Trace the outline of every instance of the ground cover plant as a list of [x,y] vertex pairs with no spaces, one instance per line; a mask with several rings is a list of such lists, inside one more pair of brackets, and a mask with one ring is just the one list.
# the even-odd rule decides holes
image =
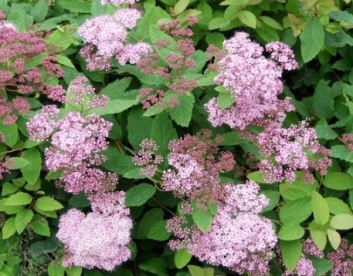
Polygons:
[[353,8],[350,0],[224,0],[55,0],[0,0],[0,276],[26,275],[73,276],[119,275],[123,276],[174,275],[181,276],[252,275],[350,276],[353,270],[353,37]]

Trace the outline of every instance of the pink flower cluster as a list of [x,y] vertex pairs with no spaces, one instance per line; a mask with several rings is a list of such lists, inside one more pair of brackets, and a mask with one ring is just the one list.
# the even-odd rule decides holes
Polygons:
[[92,203],[92,212],[86,214],[76,209],[72,209],[60,217],[59,230],[57,234],[58,239],[64,243],[66,252],[63,263],[64,267],[81,266],[89,269],[96,267],[110,271],[116,266],[127,260],[132,255],[127,245],[131,239],[130,234],[132,226],[132,221],[129,217],[129,209],[124,206],[125,196],[123,192],[117,192],[113,193],[101,194],[89,197]]
[[[148,44],[143,42],[139,42],[135,44],[129,44],[126,42],[128,34],[128,29],[134,28],[141,17],[141,12],[132,8],[125,8],[117,10],[113,15],[102,15],[86,21],[78,30],[79,34],[88,45],[80,50],[81,55],[88,61],[87,68],[91,70],[99,69],[104,70],[109,70],[111,67],[111,60],[115,57],[120,64],[124,66],[127,62],[134,63],[140,60],[141,56],[152,52],[152,47]],[[106,5],[109,2],[118,3],[123,1],[104,1]]]
[[17,119],[19,114],[23,115],[29,112],[30,110],[30,106],[27,100],[23,97],[17,96],[11,101],[9,101],[5,99],[0,99],[0,118],[3,118],[2,123],[5,125],[10,125],[15,123]]
[[[191,91],[198,86],[196,79],[184,79],[184,72],[190,68],[195,68],[197,64],[193,56],[196,51],[193,40],[190,38],[194,33],[191,28],[199,20],[195,17],[189,16],[187,20],[187,27],[183,27],[180,21],[176,19],[171,20],[167,23],[163,23],[158,26],[161,30],[169,36],[169,38],[156,41],[155,46],[159,49],[168,49],[169,53],[163,58],[157,53],[153,53],[137,62],[137,66],[141,68],[142,73],[147,74],[153,74],[166,79],[165,83],[167,87],[163,89],[154,90],[150,88],[142,88],[140,91],[140,96],[144,108],[148,108],[155,104],[158,108],[163,108],[166,106],[172,108],[180,104],[180,102],[177,97]],[[165,98],[168,90],[174,94]]]
[[228,124],[232,128],[237,127],[244,130],[249,124],[253,124],[269,116],[275,117],[279,115],[282,117],[285,111],[289,111],[294,109],[288,99],[280,100],[277,96],[282,93],[283,87],[281,79],[283,69],[292,70],[298,67],[294,57],[293,52],[284,44],[277,42],[269,44],[266,48],[271,54],[271,59],[267,59],[263,54],[263,48],[258,44],[250,40],[248,34],[244,32],[238,32],[230,39],[225,41],[223,45],[227,53],[222,59],[217,62],[217,66],[218,74],[214,81],[219,85],[223,85],[231,94],[236,100],[234,104],[227,109],[221,109],[214,98],[205,105],[206,109],[209,114],[209,120],[213,126],[218,126],[222,124]]
[[158,164],[162,163],[164,158],[160,155],[156,155],[154,154],[158,149],[159,148],[155,142],[153,140],[146,138],[140,144],[141,148],[142,149],[137,152],[136,156],[133,157],[132,160],[135,164],[141,166],[145,166],[141,169],[140,173],[147,176],[148,177],[153,177],[158,168]]
[[333,262],[333,267],[331,270],[331,275],[334,276],[339,276],[352,275],[353,267],[353,244],[348,244],[348,243],[347,239],[342,239],[339,248],[335,251],[331,252],[327,254],[328,259]]
[[34,116],[26,125],[32,140],[43,141],[50,139],[52,146],[45,149],[45,163],[48,170],[54,172],[60,170],[63,172],[59,184],[62,184],[67,192],[76,194],[82,191],[89,193],[97,191],[105,191],[107,188],[115,185],[118,177],[114,174],[104,172],[94,167],[100,165],[104,158],[98,154],[107,148],[107,143],[106,139],[113,124],[94,114],[88,116],[84,118],[77,112],[70,112],[60,119],[55,119],[60,111],[54,106],[47,106],[43,108],[42,112]]
[[16,30],[13,25],[3,21],[5,17],[3,13],[0,14],[0,64],[4,65],[0,71],[0,88],[4,88],[6,92],[26,94],[39,92],[45,95],[50,99],[63,102],[65,91],[60,85],[45,85],[46,81],[50,79],[52,81],[63,76],[63,72],[56,63],[55,57],[49,54],[42,60],[41,64],[35,67],[26,65],[34,56],[49,52],[44,39],[38,35],[28,32],[21,33]]
[[235,162],[232,153],[228,152],[222,152],[218,155],[218,148],[212,140],[212,133],[207,130],[203,130],[195,136],[186,135],[182,138],[170,142],[169,147],[171,152],[168,156],[168,161],[172,168],[164,171],[162,177],[162,189],[169,191],[173,191],[181,196],[186,196],[192,199],[202,195],[206,195],[217,198],[221,189],[219,173],[222,171],[229,171],[233,169]]
[[210,229],[205,232],[200,231],[195,225],[187,226],[187,213],[180,217],[175,217],[168,221],[167,226],[168,231],[173,232],[178,239],[169,242],[170,247],[174,250],[183,248],[187,248],[189,252],[201,260],[214,265],[222,265],[240,274],[246,272],[250,275],[268,275],[269,269],[268,262],[272,257],[272,248],[276,245],[277,237],[273,228],[271,221],[259,215],[259,213],[268,203],[268,199],[263,195],[259,195],[259,186],[255,183],[250,181],[245,184],[237,184],[239,185],[228,184],[224,186],[225,197],[224,200],[218,202],[218,209],[213,219]]
[[[320,145],[319,143],[314,129],[307,126],[307,122],[303,121],[300,125],[292,125],[286,129],[281,127],[281,124],[273,122],[268,124],[264,129],[264,131],[257,136],[257,143],[260,150],[260,154],[266,158],[259,163],[259,167],[263,174],[265,179],[268,183],[279,182],[286,180],[290,182],[294,181],[296,177],[295,171],[300,170],[304,171],[305,180],[310,183],[314,180],[312,176],[310,178],[309,168],[313,168],[320,172],[321,175],[326,174],[328,165],[329,167],[332,162],[329,157],[329,151]],[[313,160],[308,158],[308,152],[321,155],[318,160]]]

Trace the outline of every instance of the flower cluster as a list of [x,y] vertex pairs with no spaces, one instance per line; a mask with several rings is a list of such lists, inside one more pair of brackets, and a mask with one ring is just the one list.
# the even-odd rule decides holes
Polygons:
[[153,140],[146,138],[140,144],[141,150],[139,150],[132,160],[135,164],[141,166],[145,166],[141,169],[140,173],[147,176],[148,177],[153,177],[157,169],[159,164],[163,162],[163,157],[160,155],[154,155],[154,154],[158,149],[159,148],[155,142]]
[[45,149],[46,168],[50,171],[54,172],[60,170],[63,172],[59,184],[63,184],[66,191],[76,194],[82,191],[89,193],[96,191],[103,191],[117,182],[117,175],[104,172],[94,167],[101,164],[104,159],[99,153],[107,148],[107,144],[106,139],[111,128],[112,124],[106,121],[102,118],[94,114],[88,116],[84,118],[77,112],[70,112],[60,119],[56,120],[59,110],[54,106],[46,106],[41,113],[37,114],[28,122],[27,126],[31,140],[44,141],[50,137],[52,146]]
[[127,245],[131,239],[130,234],[132,226],[132,221],[129,217],[129,209],[124,206],[125,196],[123,192],[116,192],[114,193],[100,194],[90,197],[92,204],[92,212],[86,214],[76,209],[71,209],[65,214],[61,216],[57,236],[65,245],[66,253],[64,257],[63,265],[67,267],[76,266],[81,266],[89,269],[95,267],[101,268],[110,271],[116,266],[127,260],[132,255]]
[[182,138],[170,142],[169,147],[171,152],[168,156],[168,162],[173,168],[164,171],[162,177],[162,188],[168,191],[173,191],[181,196],[186,196],[192,199],[200,196],[208,195],[217,200],[217,192],[221,190],[219,173],[222,171],[229,171],[233,169],[235,162],[232,153],[228,152],[222,152],[218,155],[218,148],[212,141],[211,132],[207,130],[203,130],[195,136],[186,135]]
[[201,260],[214,265],[222,265],[242,275],[246,271],[251,275],[268,275],[269,270],[268,266],[268,262],[272,257],[272,253],[271,249],[275,246],[277,239],[271,221],[259,215],[259,213],[268,203],[268,199],[263,195],[259,195],[259,186],[255,183],[250,181],[245,184],[240,184],[236,185],[230,184],[225,185],[224,190],[225,196],[224,200],[218,202],[218,209],[213,219],[210,229],[205,232],[200,231],[195,225],[187,226],[187,220],[185,215],[181,217],[175,217],[168,221],[167,226],[168,231],[173,232],[178,239],[169,242],[170,247],[175,250],[183,248],[187,248],[189,252]]
[[[286,129],[281,127],[281,124],[273,122],[267,125],[262,133],[258,135],[257,142],[260,150],[260,154],[266,158],[260,162],[259,167],[263,174],[265,179],[268,183],[279,182],[286,180],[290,182],[294,181],[296,177],[295,171],[302,170],[306,176],[306,181],[312,182],[314,179],[309,177],[309,168],[313,168],[319,171],[322,175],[326,174],[327,167],[331,165],[331,159],[328,158],[329,152],[319,144],[316,134],[314,129],[307,126],[307,122],[303,121],[300,125],[292,125]],[[308,152],[322,154],[322,157],[315,161],[308,158]]]
[[140,91],[140,96],[144,108],[146,109],[155,104],[160,108],[167,106],[170,108],[180,104],[178,100],[178,95],[182,95],[191,91],[198,86],[196,79],[185,79],[184,77],[185,71],[191,68],[195,68],[197,65],[193,56],[196,51],[193,41],[190,37],[194,34],[191,28],[198,20],[196,17],[190,16],[187,21],[187,27],[185,28],[182,26],[180,21],[176,19],[171,20],[167,23],[163,23],[158,26],[164,33],[168,35],[168,39],[166,38],[156,41],[156,47],[162,51],[166,49],[171,52],[163,58],[157,53],[151,53],[146,57],[137,62],[137,66],[139,66],[144,74],[153,74],[160,77],[165,78],[166,89],[160,89],[154,90],[150,88],[142,88]]
[[[116,58],[121,65],[125,65],[127,62],[134,63],[140,60],[141,56],[145,55],[153,51],[149,44],[143,42],[139,42],[135,44],[129,44],[126,42],[128,34],[128,29],[134,28],[141,17],[141,12],[132,8],[124,8],[118,10],[112,15],[102,15],[86,21],[78,30],[79,35],[83,37],[84,43],[89,44],[80,50],[81,55],[88,61],[87,68],[91,70],[99,69],[104,70],[109,70],[112,65],[112,58]],[[110,2],[114,4],[122,3],[127,1],[104,1],[104,5]]]
[[5,125],[10,125],[15,123],[17,119],[20,114],[22,115],[28,113],[30,109],[30,106],[28,102],[25,98],[20,96],[16,96],[12,101],[9,101],[5,99],[0,99],[0,118],[3,118],[2,123]]
[[236,100],[234,104],[227,109],[221,109],[217,104],[216,100],[212,99],[205,106],[209,114],[209,120],[213,126],[218,126],[222,124],[228,124],[232,128],[237,127],[244,130],[249,124],[255,124],[269,116],[274,117],[283,115],[285,111],[289,111],[294,109],[288,99],[280,100],[277,96],[282,93],[283,87],[281,79],[283,69],[292,70],[297,67],[292,51],[286,45],[279,42],[269,44],[266,49],[271,53],[271,59],[267,59],[263,54],[263,50],[260,45],[250,40],[247,33],[242,32],[238,32],[230,39],[225,41],[223,45],[227,53],[222,59],[217,62],[218,75],[215,79],[216,83],[225,87]]
[[328,259],[332,261],[333,263],[333,267],[331,270],[331,275],[334,276],[352,275],[353,265],[353,245],[348,243],[347,239],[342,239],[339,248],[335,251],[331,252],[327,254]]
[[0,88],[10,93],[15,93],[26,94],[39,92],[45,95],[50,99],[63,102],[65,91],[60,85],[45,85],[49,80],[52,84],[54,80],[63,76],[63,72],[56,63],[56,58],[49,54],[41,60],[38,66],[31,66],[27,63],[40,54],[47,53],[49,50],[43,38],[33,33],[27,32],[19,32],[10,24],[3,21],[5,17],[3,13],[0,14],[0,45],[2,45],[0,51]]

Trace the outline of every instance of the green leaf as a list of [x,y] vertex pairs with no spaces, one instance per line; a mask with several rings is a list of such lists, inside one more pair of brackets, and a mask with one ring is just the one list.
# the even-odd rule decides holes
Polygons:
[[204,272],[202,268],[194,265],[189,265],[187,266],[189,271],[191,275],[192,276],[204,276]]
[[64,276],[65,270],[60,261],[52,261],[48,266],[48,275],[51,276]]
[[2,188],[1,195],[4,196],[15,193],[15,192],[20,188],[15,185],[11,183],[7,182],[5,182],[2,186]]
[[75,69],[75,67],[70,59],[65,56],[61,55],[56,55],[57,62],[62,65],[69,67],[73,69]]
[[15,225],[17,233],[20,234],[24,231],[27,226],[31,221],[34,215],[32,211],[27,209],[24,209],[22,210],[16,214],[15,221]]
[[330,217],[329,212],[329,208],[328,204],[324,198],[317,192],[313,190],[312,194],[311,203],[315,222],[319,225],[324,225],[328,222]]
[[77,208],[87,207],[91,205],[89,200],[88,200],[86,195],[82,192],[78,194],[71,197],[68,202],[70,206]]
[[126,197],[125,202],[126,206],[130,207],[135,206],[140,206],[147,202],[147,200],[151,198],[155,193],[156,189],[153,185],[149,184],[140,184],[138,185],[133,187],[128,190],[125,195]]
[[348,230],[353,228],[353,215],[349,214],[338,214],[333,217],[330,222],[330,226],[335,229],[342,230]]
[[305,220],[310,216],[312,212],[311,200],[310,196],[305,198],[301,198],[293,201],[286,202],[280,210],[279,217],[280,215],[280,220],[284,223],[294,220],[298,222],[301,222]]
[[76,266],[71,266],[73,267],[65,268],[65,269],[67,276],[80,276],[82,273],[82,269],[83,271],[82,267]]
[[91,6],[91,13],[93,17],[94,17],[106,14],[108,13],[108,6],[106,5],[102,5],[100,0],[93,0]]
[[279,201],[280,197],[280,193],[276,191],[270,190],[263,190],[262,189],[261,194],[264,194],[269,200],[269,204],[265,207],[263,208],[262,213],[273,209],[276,207]]
[[264,180],[263,175],[261,171],[255,171],[247,175],[247,177],[248,179],[261,184],[264,184],[268,183]]
[[330,156],[336,158],[338,158],[345,161],[347,156],[350,152],[346,146],[342,145],[331,146],[331,152]]
[[2,124],[2,120],[0,120],[0,133],[2,133],[4,135],[5,139],[5,144],[10,147],[13,147],[16,143],[18,139],[18,129],[16,124],[10,125],[4,125]]
[[144,262],[140,262],[139,265],[138,265],[140,269],[151,273],[155,275],[161,276],[165,276],[167,275],[166,270],[166,262],[161,258],[156,258],[154,257]]
[[327,234],[328,240],[329,240],[332,247],[336,250],[337,250],[341,242],[341,238],[340,234],[336,231],[331,229],[327,229]]
[[282,240],[295,240],[299,239],[303,237],[305,232],[303,228],[299,225],[297,221],[289,221],[282,225],[282,226],[279,232],[278,233],[278,238]]
[[331,213],[335,215],[343,213],[348,214],[352,214],[352,211],[349,206],[345,202],[338,198],[334,197],[329,197],[325,199],[328,204],[330,212]]
[[219,29],[226,26],[230,24],[230,21],[228,19],[216,17],[217,18],[213,18],[208,24],[208,29],[211,30]]
[[[315,131],[317,135],[317,137],[321,139],[332,140],[334,139],[339,135],[328,126],[315,126]],[[333,108],[333,103],[332,106]],[[320,100],[321,102],[321,99]]]
[[[151,41],[155,44],[162,39],[168,41],[169,43],[168,47],[159,48],[161,47],[156,47],[156,51],[161,57],[161,58],[167,62],[166,57],[171,54],[170,53],[170,49],[174,49],[174,51],[177,47],[177,43],[173,38],[166,34],[155,25],[150,25],[149,34],[150,32],[150,37]],[[175,54],[178,54],[178,51],[175,51]]]
[[[208,32],[206,35],[205,39],[208,44],[210,45],[214,45],[219,48],[222,48],[223,46],[223,42],[225,39],[225,38],[224,34],[217,32]],[[213,78],[212,80],[213,81],[210,85],[214,84]],[[197,83],[200,85],[201,80]]]
[[43,216],[36,214],[35,214],[33,219],[30,224],[29,227],[31,227],[35,233],[43,236],[50,237],[50,230],[48,222]]
[[329,14],[329,17],[337,21],[342,22],[349,24],[353,24],[353,15],[351,14],[347,11],[334,11]]
[[147,234],[147,238],[152,239],[152,240],[163,241],[168,240],[171,235],[166,229],[166,225],[167,221],[165,220],[161,220],[154,224],[150,229]]
[[239,12],[238,13],[238,17],[241,22],[245,25],[254,29],[256,29],[257,18],[256,17],[252,12],[243,10]]
[[352,189],[353,187],[353,177],[346,173],[338,172],[331,172],[326,175],[323,182],[324,186],[334,190],[345,190]]
[[16,233],[15,219],[16,218],[12,217],[5,221],[5,222],[3,226],[2,227],[2,239],[7,239]]
[[190,0],[180,0],[175,4],[174,9],[174,14],[177,15],[184,11],[186,9],[189,4]]
[[313,59],[320,51],[324,45],[324,29],[322,24],[317,17],[311,17],[306,23],[302,32],[300,36],[301,46],[301,52],[303,60],[306,63]]
[[63,205],[57,201],[53,198],[48,196],[44,196],[37,199],[34,206],[39,209],[43,211],[55,211],[63,208]]
[[140,108],[135,108],[130,111],[128,118],[127,128],[128,132],[128,137],[129,141],[135,150],[139,150],[141,148],[140,144],[142,140],[149,137],[151,131],[153,119],[148,117],[143,117],[144,110]]
[[315,269],[315,276],[319,276],[326,275],[326,273],[330,271],[333,266],[333,263],[330,261],[326,259],[311,257],[310,258],[310,259],[312,262]]
[[4,205],[11,206],[15,206],[26,205],[32,202],[32,196],[27,193],[22,192],[18,192],[18,193],[12,195],[6,200]]
[[276,21],[270,17],[266,16],[261,16],[258,18],[262,21],[267,25],[275,29],[279,30],[283,30],[283,27]]
[[315,91],[313,98],[313,108],[314,110],[316,115],[320,118],[326,118],[326,119],[331,117],[334,111],[334,105],[333,94],[330,88],[324,80],[320,80],[316,86]]
[[[91,4],[87,2],[78,1],[72,0],[68,1],[59,1],[58,4],[65,9],[70,11],[74,13],[90,13],[91,11]],[[49,276],[51,276],[50,274]]]
[[7,169],[12,170],[19,169],[24,167],[28,165],[29,163],[26,159],[18,157],[10,157],[6,159],[4,164]]
[[[156,152],[156,154],[160,154],[161,156],[166,157],[169,151],[168,148],[169,142],[174,139],[177,139],[177,133],[174,127],[172,122],[169,118],[167,114],[165,112],[158,114],[154,119],[152,125],[150,138],[154,140],[159,147],[159,148]],[[167,161],[165,157],[164,163],[167,165]]]
[[149,231],[152,228],[156,221],[161,221],[163,218],[163,210],[159,208],[154,208],[145,213],[144,217],[141,220],[138,229],[137,233],[139,238],[146,238]]
[[48,13],[49,8],[47,2],[44,0],[40,0],[36,2],[36,3],[31,10],[31,14],[36,22],[43,22]]
[[84,113],[88,115],[91,114],[103,115],[112,114],[117,114],[122,112],[123,111],[128,109],[137,103],[137,101],[136,99],[132,100],[117,99],[115,100],[110,100],[105,108],[93,108]]
[[234,97],[233,97],[229,91],[225,91],[227,92],[221,93],[219,94],[217,98],[217,104],[220,108],[225,109],[229,107],[234,104],[235,100],[236,101]]
[[199,208],[196,204],[193,204],[193,210],[192,217],[195,223],[201,231],[205,232],[209,230],[211,226],[213,220],[213,216],[211,211],[207,209],[208,210],[203,210]]
[[195,101],[194,97],[195,96],[186,94],[178,97],[180,104],[171,109],[169,109],[169,114],[172,119],[179,125],[184,127],[188,126],[191,120],[192,114],[193,105]]
[[327,231],[319,228],[319,227],[314,221],[310,223],[309,227],[310,235],[313,240],[315,244],[320,250],[324,250],[325,247],[327,243],[327,239],[326,237]]
[[42,158],[40,153],[37,148],[32,148],[28,149],[22,153],[22,157],[28,160],[29,164],[21,169],[23,176],[28,183],[33,185],[38,179],[39,178],[42,167]]
[[183,248],[183,249],[175,251],[174,256],[174,260],[175,266],[179,269],[180,269],[187,265],[191,259],[192,257],[192,256],[189,252],[187,248]]
[[294,270],[294,269],[298,263],[302,253],[302,245],[300,241],[301,240],[290,241],[286,241],[280,240],[280,247],[282,254],[283,261],[288,270],[290,271]]

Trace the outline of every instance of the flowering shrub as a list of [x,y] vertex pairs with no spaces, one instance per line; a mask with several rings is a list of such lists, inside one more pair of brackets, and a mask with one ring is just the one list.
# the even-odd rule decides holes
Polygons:
[[0,276],[29,275],[69,276],[116,275],[192,275],[264,275],[347,276],[353,274],[353,141],[352,118],[353,111],[352,30],[353,15],[350,0],[286,1],[256,1],[122,0],[54,1],[38,0],[34,1],[0,1]]

